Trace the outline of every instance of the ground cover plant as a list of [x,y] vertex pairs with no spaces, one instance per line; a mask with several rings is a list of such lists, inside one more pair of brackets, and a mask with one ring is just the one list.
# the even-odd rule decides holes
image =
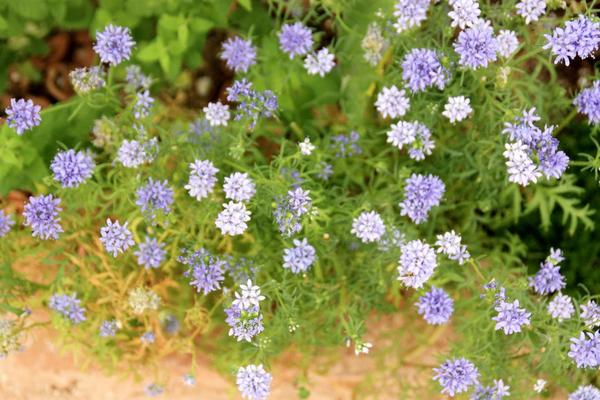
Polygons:
[[[170,5],[157,2],[149,9],[165,11],[139,43],[135,23],[106,12],[93,35],[97,64],[72,70],[69,75],[76,97],[43,110],[30,98],[11,98],[0,133],[4,193],[16,188],[30,191],[21,211],[7,203],[0,215],[1,301],[6,314],[0,325],[0,355],[20,350],[21,337],[37,326],[29,316],[39,308],[47,309],[65,347],[80,351],[113,371],[135,371],[139,365],[155,365],[156,374],[145,377],[148,396],[169,395],[160,371],[161,359],[172,353],[191,354],[190,372],[181,384],[197,385],[196,353],[210,353],[221,371],[235,381],[243,399],[266,399],[277,376],[270,373],[271,361],[291,346],[309,358],[319,347],[352,346],[357,357],[369,357],[366,319],[374,313],[416,313],[428,326],[451,325],[458,339],[428,373],[435,398],[526,399],[566,392],[571,400],[599,399],[600,348],[597,259],[599,238],[595,232],[600,151],[597,135],[600,118],[600,86],[594,61],[600,42],[596,2],[440,0],[283,2],[272,0]],[[202,53],[202,43],[211,35],[219,38],[214,60],[229,74],[212,85],[213,98],[197,110],[179,107],[171,95],[188,69],[210,62],[206,54],[190,64],[175,54]],[[42,282],[21,271],[17,264],[35,259],[50,278]],[[407,326],[412,336],[425,337],[431,330]],[[310,386],[299,391],[299,397],[309,396]],[[89,140],[77,132],[91,130]],[[204,39],[193,40],[194,28]],[[50,161],[41,156],[52,148]]]

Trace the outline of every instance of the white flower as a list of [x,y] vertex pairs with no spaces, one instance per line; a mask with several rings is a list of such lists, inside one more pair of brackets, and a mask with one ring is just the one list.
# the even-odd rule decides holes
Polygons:
[[546,0],[521,0],[516,6],[517,14],[525,18],[526,25],[530,23],[530,22],[537,21],[541,15],[545,14],[546,4]]
[[314,75],[318,74],[322,77],[326,74],[332,70],[335,65],[334,56],[335,55],[331,54],[327,48],[323,48],[316,53],[307,55],[304,64],[305,69],[307,70],[310,75]]
[[466,246],[461,243],[462,239],[460,235],[455,233],[453,230],[437,236],[437,240],[435,244],[438,248],[436,252],[445,254],[449,259],[457,261],[461,266],[466,260],[470,259],[470,255],[468,251]]
[[504,384],[503,379],[498,379],[500,380],[494,380],[495,392],[495,397],[493,398],[501,399],[504,397],[506,397],[510,396],[510,386]]
[[218,214],[215,224],[221,231],[222,234],[238,235],[244,233],[247,228],[246,222],[250,220],[250,211],[248,211],[243,203],[237,203],[232,201],[227,204],[223,204],[224,209]]
[[536,393],[541,393],[544,389],[546,385],[547,382],[543,379],[538,379],[534,385],[534,388],[533,388]]
[[253,285],[252,281],[249,279],[245,285],[244,284],[240,285],[241,295],[237,292],[235,294],[236,299],[233,301],[233,305],[238,306],[243,309],[247,309],[253,306],[259,306],[260,302],[265,299],[265,296],[261,295],[261,290],[259,286]]
[[205,116],[207,120],[211,126],[226,126],[230,118],[229,107],[219,102],[215,103],[210,103],[205,107],[203,109]]
[[405,115],[410,105],[405,90],[399,90],[395,85],[390,87],[384,87],[378,95],[375,105],[379,113],[385,118],[389,117],[394,118],[400,117]]
[[370,342],[356,342],[355,345],[355,355],[358,356],[361,354],[368,354],[370,350],[373,346]]
[[470,104],[470,99],[463,96],[458,96],[456,97],[450,97],[447,102],[442,113],[445,117],[449,119],[452,124],[458,121],[461,121],[468,117],[472,112],[473,110]]
[[453,9],[447,14],[452,20],[451,27],[459,27],[461,30],[475,25],[482,19],[479,17],[481,12],[479,8],[479,4],[474,0],[450,0],[449,3]]
[[299,143],[300,151],[301,155],[307,155],[307,156],[311,154],[315,148],[315,147],[311,142],[309,138],[305,138],[304,141]]
[[531,182],[536,183],[541,174],[537,167],[529,157],[527,153],[528,147],[520,141],[517,141],[513,143],[507,143],[505,146],[505,151],[503,154],[506,159],[506,164],[510,182],[518,183],[523,186],[527,186]]
[[507,58],[511,56],[515,52],[519,46],[519,42],[515,32],[510,30],[501,30],[497,37],[498,49],[498,53],[503,57]]

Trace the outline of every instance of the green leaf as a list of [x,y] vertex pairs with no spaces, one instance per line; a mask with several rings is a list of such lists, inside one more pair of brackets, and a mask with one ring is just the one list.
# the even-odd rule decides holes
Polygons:
[[185,25],[185,21],[184,17],[165,14],[160,17],[159,22],[159,26],[165,29],[173,31],[178,31],[179,27]]
[[242,7],[248,11],[251,11],[252,9],[252,7],[251,0],[238,0],[238,2]]
[[153,41],[142,46],[140,50],[137,54],[137,58],[142,61],[146,62],[150,62],[158,60],[160,56],[161,50],[157,41]]
[[194,17],[196,18],[191,19],[189,25],[192,30],[198,33],[202,33],[206,32],[211,29],[214,25],[214,23],[210,20],[198,17]]
[[45,18],[48,14],[48,3],[44,0],[17,0],[9,2],[11,8],[17,13],[26,18],[30,20],[41,20]]

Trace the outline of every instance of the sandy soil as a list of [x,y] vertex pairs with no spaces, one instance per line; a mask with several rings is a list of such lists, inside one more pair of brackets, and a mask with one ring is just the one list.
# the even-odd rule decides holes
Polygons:
[[[274,364],[273,371],[274,379],[271,399],[297,399],[300,385],[310,389],[310,399],[325,400],[370,399],[434,399],[439,397],[425,389],[430,378],[430,368],[436,364],[435,352],[445,349],[450,335],[448,328],[432,329],[426,343],[410,343],[406,338],[407,327],[401,316],[394,315],[371,321],[369,331],[377,333],[365,339],[374,341],[375,345],[370,354],[356,357],[350,349],[342,349],[338,352],[317,358],[306,376],[298,366],[298,357],[292,353],[286,354]],[[37,330],[26,339],[25,350],[0,361],[0,399],[21,400],[59,399],[64,400],[128,400],[147,399],[143,389],[149,382],[108,375],[93,367],[82,372],[80,363],[71,355],[60,351],[52,340],[53,334],[47,330]],[[189,360],[169,358],[164,361],[164,368],[170,378],[164,394],[158,398],[179,400],[198,399],[223,400],[240,399],[232,380],[218,374],[207,359],[201,361],[201,368],[197,376],[197,386],[190,388],[181,384],[181,378],[189,364]]]

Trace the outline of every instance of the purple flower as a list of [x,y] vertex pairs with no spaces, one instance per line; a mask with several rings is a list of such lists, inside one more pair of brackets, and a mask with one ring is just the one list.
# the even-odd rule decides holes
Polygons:
[[137,119],[145,118],[150,114],[150,110],[154,102],[154,98],[151,97],[148,90],[144,91],[136,94],[136,101],[134,104],[133,109],[134,117]]
[[155,334],[151,331],[148,331],[141,335],[140,340],[145,344],[151,344],[155,342],[156,338]]
[[154,155],[158,148],[157,142],[155,138],[152,139],[145,142],[134,140],[124,140],[119,148],[117,156],[118,161],[124,166],[130,168],[135,168],[147,162],[151,162],[154,158]]
[[437,266],[437,261],[435,251],[425,242],[418,240],[414,240],[402,245],[400,249],[401,253],[398,269],[399,276],[398,279],[408,287],[419,288],[432,276]]
[[435,143],[431,139],[431,132],[425,125],[419,122],[412,122],[400,121],[397,123],[391,125],[391,129],[387,133],[387,142],[390,143],[401,150],[406,145],[408,148],[409,157],[417,161],[423,160],[427,155],[431,155],[432,151],[435,147]]
[[574,314],[575,310],[572,299],[568,295],[557,294],[552,301],[548,303],[548,313],[554,318],[561,322],[564,320],[569,319]]
[[145,389],[146,394],[150,397],[155,397],[160,395],[164,393],[164,388],[161,386],[154,383],[148,385]]
[[258,306],[252,306],[248,308],[243,308],[238,304],[234,304],[229,308],[225,309],[226,317],[225,321],[230,327],[229,336],[235,336],[238,342],[244,340],[250,343],[254,337],[262,332],[264,329],[262,321],[264,317],[259,312]]
[[445,185],[437,176],[413,174],[405,180],[405,194],[404,199],[399,205],[401,208],[401,215],[407,215],[414,223],[419,224],[426,221],[428,217],[429,210],[433,207],[438,206],[445,191]]
[[53,173],[54,180],[59,182],[63,187],[68,188],[77,187],[92,176],[95,166],[94,160],[89,152],[80,151],[76,152],[72,149],[57,153],[52,162],[50,167]]
[[144,214],[148,214],[152,218],[154,218],[156,211],[161,210],[165,215],[169,213],[172,204],[174,200],[173,195],[173,190],[168,184],[167,180],[161,181],[154,181],[153,178],[149,178],[148,183],[140,188],[136,192],[136,203]]
[[149,89],[152,83],[152,79],[148,76],[143,73],[139,65],[131,65],[126,68],[126,75],[125,80],[127,84],[125,89],[130,92],[135,92],[141,89],[145,90]]
[[29,202],[25,205],[23,215],[25,219],[24,225],[31,227],[33,237],[37,237],[44,240],[53,239],[57,239],[59,233],[64,232],[59,223],[60,221],[59,213],[63,209],[59,206],[61,199],[52,197],[54,196],[50,194],[45,196],[43,195],[29,198]]
[[243,234],[247,228],[247,223],[250,219],[251,212],[247,210],[244,203],[231,201],[228,203],[223,205],[223,210],[218,215],[215,224],[221,231],[222,234],[237,235]]
[[433,379],[439,382],[442,387],[441,394],[447,394],[453,398],[455,394],[464,392],[468,390],[470,386],[476,385],[478,382],[479,373],[475,365],[465,358],[455,358],[447,360],[434,370],[436,374]]
[[196,160],[188,166],[191,170],[189,180],[185,187],[190,195],[198,200],[200,200],[208,196],[213,190],[216,180],[216,174],[219,170],[214,165],[211,161],[205,160]]
[[117,321],[113,319],[114,320],[107,320],[103,321],[99,329],[99,336],[102,337],[113,337],[115,336],[117,331],[118,331],[118,325]]
[[101,235],[100,240],[107,252],[112,253],[113,257],[117,257],[118,253],[124,253],[127,249],[135,244],[132,233],[129,230],[127,226],[128,222],[121,226],[118,220],[114,222],[107,218],[105,226],[101,228],[100,233]]
[[331,147],[336,150],[335,156],[339,158],[344,158],[352,156],[356,154],[362,154],[362,148],[358,145],[358,141],[360,137],[359,133],[355,131],[351,131],[350,133],[345,135],[343,134],[336,135],[332,137],[332,142]]
[[138,259],[138,264],[145,267],[146,269],[153,268],[157,268],[163,263],[166,256],[166,251],[163,243],[158,243],[157,239],[148,237],[146,237],[145,241],[139,244],[138,250],[133,253]]
[[579,95],[574,99],[573,103],[577,108],[579,112],[586,115],[589,120],[590,124],[598,124],[600,121],[600,81],[595,81],[592,87],[590,88],[583,89]]
[[454,49],[460,56],[459,64],[470,69],[476,69],[480,67],[487,67],[489,63],[497,60],[498,44],[497,40],[494,36],[493,30],[487,21],[476,24],[472,27],[460,32],[457,40],[454,44]]
[[18,135],[22,135],[25,131],[33,128],[36,126],[40,125],[41,119],[40,112],[41,108],[39,105],[35,105],[32,100],[18,99],[11,98],[10,103],[10,107],[6,108],[5,112],[7,116],[6,122],[9,127],[15,129]]
[[226,100],[239,103],[236,111],[235,120],[241,120],[245,118],[251,119],[250,128],[254,128],[260,117],[270,118],[278,109],[278,98],[271,90],[259,91],[252,89],[252,83],[244,79],[234,82],[231,87],[227,89],[228,95]]
[[212,127],[223,126],[227,126],[228,122],[230,118],[229,106],[225,105],[220,102],[215,102],[217,103],[210,102],[207,106],[203,108],[203,111],[207,120]]
[[403,70],[402,77],[407,86],[414,94],[425,90],[430,87],[436,87],[442,91],[450,79],[450,74],[448,70],[441,65],[438,54],[434,50],[426,49],[414,49],[404,56],[401,66]]
[[600,390],[595,387],[591,385],[580,385],[576,391],[570,394],[568,400],[600,400]]
[[503,57],[508,58],[517,50],[519,46],[519,42],[515,32],[510,30],[501,30],[497,36],[498,50],[498,54]]
[[247,173],[242,173],[236,172],[225,178],[223,187],[227,199],[233,200],[238,202],[249,201],[254,196],[256,189],[254,184]]
[[76,325],[86,320],[85,314],[85,309],[81,305],[81,301],[77,298],[77,294],[73,293],[71,296],[64,294],[56,294],[52,295],[49,301],[49,307],[71,321],[75,325]]
[[597,368],[600,364],[600,333],[581,332],[579,337],[574,337],[569,340],[571,341],[570,350],[567,355],[574,361],[578,368]]
[[198,250],[193,252],[189,252],[185,255],[179,256],[178,261],[184,264],[188,267],[184,275],[190,279],[190,285],[196,288],[197,292],[202,291],[205,295],[221,288],[221,283],[224,279],[224,269],[227,262],[213,255],[202,247]]
[[495,329],[498,330],[503,330],[505,335],[509,335],[514,333],[521,332],[522,325],[530,325],[530,320],[531,314],[526,309],[519,307],[519,300],[515,300],[511,303],[504,301],[500,301],[496,304],[495,309],[498,314],[492,318],[496,322]]
[[123,61],[128,60],[131,54],[132,49],[135,44],[131,36],[129,28],[111,25],[108,25],[102,32],[98,32],[96,36],[97,41],[93,48],[95,52],[99,55],[102,63],[108,63],[114,66],[119,64]]
[[476,387],[474,392],[470,395],[470,400],[501,400],[505,397],[511,395],[509,391],[510,387],[504,384],[505,383],[501,380],[494,380],[494,385],[487,386],[479,385]]
[[15,222],[12,216],[7,214],[5,214],[3,210],[0,210],[0,237],[2,237],[8,234]]
[[274,212],[274,216],[279,229],[282,234],[289,237],[293,234],[298,232],[302,227],[300,223],[300,218],[309,211],[312,205],[312,201],[308,192],[299,187],[296,188],[289,191],[284,199],[277,200],[277,206]]
[[592,327],[600,325],[600,307],[594,300],[590,300],[585,304],[580,305],[581,311],[580,316],[584,321],[587,326]]
[[582,59],[589,57],[597,50],[600,45],[600,23],[592,21],[584,15],[579,15],[579,18],[566,22],[564,28],[555,28],[552,35],[544,34],[547,42],[543,49],[551,49],[552,54],[556,56],[555,63],[564,62],[566,66],[569,66],[571,60],[578,56]]
[[290,269],[292,272],[297,274],[306,272],[315,261],[316,259],[316,252],[313,246],[309,244],[306,238],[300,240],[294,239],[293,242],[295,247],[285,249],[283,259],[284,260],[283,267],[286,269]]
[[546,0],[521,0],[516,6],[517,14],[525,18],[526,25],[531,22],[536,21],[545,13],[546,5]]
[[375,106],[380,114],[385,118],[394,118],[401,117],[405,115],[410,106],[409,100],[406,96],[405,90],[399,90],[394,84],[390,87],[383,87],[380,93],[378,94]]
[[547,260],[541,264],[541,267],[534,277],[529,277],[529,286],[533,288],[534,292],[541,295],[546,295],[560,290],[566,287],[566,281],[564,276],[560,274],[560,266],[554,264],[548,260]]
[[236,72],[247,72],[250,66],[254,65],[256,62],[256,49],[250,40],[245,40],[238,37],[230,38],[223,43],[223,50],[220,56],[226,63],[228,67]]
[[351,233],[358,237],[363,243],[368,243],[378,241],[385,232],[385,224],[378,213],[374,211],[366,212],[367,211],[361,213],[358,217],[353,220]]
[[471,27],[481,21],[480,17],[481,11],[477,0],[449,0],[449,4],[453,9],[447,14],[452,20],[451,27],[458,27],[463,30],[467,27]]
[[297,23],[283,25],[281,30],[278,34],[280,46],[283,51],[289,55],[290,59],[292,59],[297,55],[301,56],[307,54],[312,49],[313,43],[311,30],[300,22],[295,22]]
[[453,299],[442,289],[432,287],[430,291],[420,297],[416,304],[418,308],[418,312],[430,325],[439,325],[447,323],[453,312]]
[[427,12],[431,3],[431,0],[396,0],[394,15],[397,19],[393,26],[396,30],[398,34],[414,27],[419,27],[427,17]]
[[253,400],[266,400],[269,396],[272,378],[271,374],[265,371],[261,363],[260,365],[249,365],[245,367],[240,367],[238,370],[236,379],[238,388],[244,399]]

